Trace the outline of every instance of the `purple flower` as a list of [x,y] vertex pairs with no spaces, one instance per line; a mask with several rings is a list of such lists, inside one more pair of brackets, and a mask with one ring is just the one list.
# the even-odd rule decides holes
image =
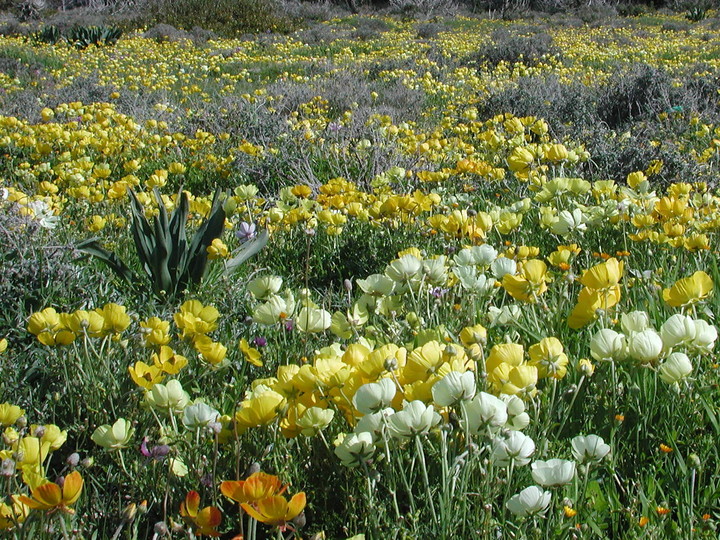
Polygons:
[[247,241],[255,238],[256,234],[256,227],[254,223],[242,222],[238,225],[237,231],[235,233],[237,238],[243,241]]
[[287,331],[292,331],[294,327],[294,323],[292,319],[287,319],[284,324],[286,332]]
[[253,338],[252,342],[255,347],[265,347],[267,344],[267,339],[263,337],[260,336]]
[[149,437],[144,437],[139,449],[143,456],[156,461],[162,461],[170,452],[170,447],[167,445],[156,445],[149,449],[147,444],[149,440]]
[[430,294],[436,298],[442,298],[449,290],[449,289],[438,287],[434,287],[434,288],[430,290]]

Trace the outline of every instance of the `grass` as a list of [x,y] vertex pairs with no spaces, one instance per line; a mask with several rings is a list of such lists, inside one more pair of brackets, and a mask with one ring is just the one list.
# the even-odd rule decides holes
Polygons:
[[[713,349],[718,298],[706,282],[720,283],[717,261],[718,66],[710,50],[702,70],[688,68],[694,34],[656,30],[676,19],[656,14],[633,19],[636,35],[628,42],[616,27],[541,26],[564,60],[536,64],[504,48],[529,32],[526,24],[444,17],[441,30],[419,39],[411,22],[350,16],[331,23],[344,37],[328,44],[324,28],[303,41],[280,35],[215,40],[207,48],[175,43],[154,44],[129,33],[113,48],[73,51],[0,37],[0,56],[54,73],[39,86],[24,78],[4,89],[0,132],[1,233],[20,242],[0,242],[0,389],[1,454],[7,494],[0,502],[0,527],[10,538],[162,538],[245,532],[246,537],[411,538],[523,537],[536,538],[715,538],[718,508],[718,378]],[[138,192],[148,219],[158,212],[151,187],[158,186],[169,211],[181,186],[191,193],[189,231],[199,226],[216,185],[226,190],[227,223],[214,253],[234,252],[253,231],[269,230],[270,243],[235,274],[226,275],[222,256],[212,261],[201,283],[168,302],[126,285],[93,259],[79,259],[72,246],[93,235],[131,262],[136,242],[128,232],[130,185]],[[304,492],[308,504],[270,520],[242,512],[222,482],[246,480],[258,470],[277,476],[285,502]],[[42,498],[39,482],[63,483],[76,470],[85,481],[79,498],[24,512],[11,511],[12,495]],[[594,462],[573,454],[573,444],[588,434],[602,437],[610,452]],[[550,483],[531,470],[554,458],[573,468],[570,477]],[[538,483],[544,497],[519,512],[518,494]],[[671,315],[684,314],[683,338],[669,346]],[[611,329],[621,344],[604,356],[597,341]],[[481,57],[492,40],[494,62],[469,61]],[[672,285],[692,275],[695,280],[678,294]],[[205,513],[187,513],[196,494]],[[268,501],[244,500],[257,511]],[[62,84],[74,76],[90,84]]]

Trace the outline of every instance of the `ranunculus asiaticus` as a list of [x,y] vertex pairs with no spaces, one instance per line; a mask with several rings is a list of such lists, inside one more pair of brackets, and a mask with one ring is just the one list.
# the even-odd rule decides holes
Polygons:
[[222,514],[218,508],[211,506],[200,509],[200,495],[195,491],[190,491],[187,495],[185,501],[181,503],[180,510],[180,514],[187,523],[195,528],[194,534],[198,536],[203,536],[219,537],[220,535],[216,529],[220,525],[222,518]]
[[556,337],[545,337],[538,343],[531,346],[528,351],[530,358],[529,365],[538,367],[538,376],[542,378],[549,377],[557,379],[562,379],[566,374],[567,370],[568,358],[563,349],[562,343]]
[[241,408],[236,412],[235,419],[239,429],[244,429],[263,425],[267,425],[274,421],[286,403],[285,398],[275,391],[269,390],[241,403]]
[[249,476],[246,480],[236,481],[223,481],[220,486],[220,490],[225,496],[234,501],[240,503],[253,503],[266,498],[283,494],[287,487],[282,485],[280,479],[276,476],[259,471]]
[[18,497],[18,500],[32,509],[49,511],[53,512],[57,510],[61,510],[68,513],[74,513],[74,509],[68,508],[77,501],[81,493],[83,487],[84,481],[79,472],[75,471],[66,476],[62,488],[57,484],[50,482],[41,485],[32,490],[32,498],[25,496]]
[[501,343],[493,346],[486,360],[485,368],[487,373],[493,373],[494,369],[504,363],[512,367],[522,365],[524,358],[524,348],[522,344],[508,343]]
[[306,506],[306,496],[304,492],[300,492],[287,501],[284,497],[279,495],[266,498],[258,501],[253,505],[245,503],[241,504],[243,510],[256,520],[274,527],[278,527],[282,531],[286,530],[289,522],[300,514]]
[[622,277],[624,267],[624,263],[614,258],[610,259],[587,270],[583,274],[580,281],[585,287],[595,290],[604,290],[616,286]]
[[663,290],[663,298],[667,304],[673,307],[683,307],[691,305],[700,301],[707,297],[713,291],[713,282],[709,275],[702,271],[697,271],[692,276],[678,280],[672,287]]
[[547,271],[547,267],[545,263],[538,259],[533,259],[527,261],[523,264],[519,274],[515,275],[505,274],[502,281],[502,285],[509,294],[516,299],[528,302],[536,302],[538,297],[548,289],[545,280]]
[[578,329],[595,320],[597,314],[597,310],[607,310],[614,306],[619,302],[621,294],[619,284],[603,291],[594,290],[587,287],[583,288],[579,295],[577,303],[567,320],[568,326],[573,329]]

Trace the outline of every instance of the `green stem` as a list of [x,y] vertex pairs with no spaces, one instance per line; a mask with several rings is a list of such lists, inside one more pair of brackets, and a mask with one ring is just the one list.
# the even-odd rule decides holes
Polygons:
[[438,521],[429,481],[426,464],[425,454],[422,442],[419,436],[416,436],[415,439],[417,451],[420,458],[420,462],[426,493],[428,499],[433,520],[434,523],[438,523]]

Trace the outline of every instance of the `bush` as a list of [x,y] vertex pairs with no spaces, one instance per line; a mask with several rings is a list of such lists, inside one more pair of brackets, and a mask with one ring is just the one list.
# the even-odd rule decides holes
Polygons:
[[560,56],[560,50],[553,43],[552,37],[544,32],[539,32],[528,35],[520,35],[512,33],[506,29],[500,29],[492,33],[492,43],[483,48],[473,59],[479,64],[486,63],[491,66],[496,66],[502,62],[511,64],[523,61],[524,65],[534,66],[550,56]]
[[285,16],[277,14],[270,3],[266,0],[154,0],[146,7],[149,19],[156,24],[163,23],[175,26],[185,30],[189,30],[197,26],[217,32],[224,35],[233,36],[248,32],[252,33],[270,31],[284,33],[294,30],[298,23]]
[[535,116],[545,119],[558,137],[562,137],[567,134],[573,135],[585,128],[594,128],[598,120],[595,108],[595,97],[591,89],[579,83],[567,84],[561,82],[556,75],[548,76],[530,76],[520,78],[515,85],[509,86],[487,97],[482,103],[479,109],[482,116],[491,116],[501,111],[511,112],[517,116]]
[[[81,269],[72,262],[73,250],[68,246],[60,244],[50,231],[41,227],[37,221],[20,215],[17,208],[2,201],[2,207],[0,211],[0,324],[14,335],[24,335],[25,319],[29,313],[55,303],[72,304],[82,297],[83,288],[78,279]],[[98,276],[95,281],[102,281],[102,276]]]
[[671,105],[669,97],[672,82],[670,76],[663,70],[644,64],[635,64],[614,76],[601,92],[601,97],[598,104],[598,111],[600,119],[612,129],[616,129],[631,121],[648,114],[658,113],[668,109]]

